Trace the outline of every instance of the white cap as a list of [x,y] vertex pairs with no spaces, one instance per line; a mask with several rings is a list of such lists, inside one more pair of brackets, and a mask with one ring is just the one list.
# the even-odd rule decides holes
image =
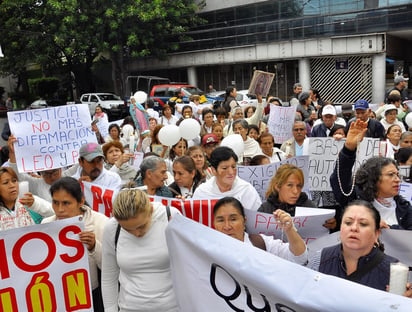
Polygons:
[[325,105],[322,110],[322,116],[327,115],[332,115],[336,116],[336,111],[335,107],[329,104],[327,105]]

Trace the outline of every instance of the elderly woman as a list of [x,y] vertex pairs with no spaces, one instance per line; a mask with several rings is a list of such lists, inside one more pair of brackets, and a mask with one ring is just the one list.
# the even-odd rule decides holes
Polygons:
[[400,146],[401,148],[408,147],[412,147],[412,131],[407,131],[403,133],[402,133],[400,141]]
[[384,127],[386,131],[387,131],[390,126],[393,125],[398,125],[401,129],[402,133],[406,131],[406,130],[402,122],[397,119],[398,110],[396,106],[392,104],[388,104],[384,106],[384,118],[382,118],[380,122]]
[[394,124],[390,126],[389,127],[386,133],[386,154],[383,156],[390,158],[395,158],[395,155],[398,151],[400,147],[400,141],[402,133],[402,131],[399,125]]
[[174,207],[166,207],[157,202],[151,203],[145,193],[136,189],[123,189],[118,194],[113,204],[113,218],[109,220],[104,230],[103,241],[102,284],[102,290],[104,306],[106,312],[129,311],[143,311],[147,312],[162,311],[178,311],[176,299],[173,289],[169,256],[166,240],[165,230],[168,224],[169,217],[179,213]]
[[233,132],[236,134],[240,134],[242,137],[244,143],[244,147],[243,160],[246,163],[253,157],[258,154],[262,154],[262,151],[257,141],[247,135],[248,133],[248,122],[244,119],[240,119],[233,122]]
[[91,282],[93,291],[93,297],[94,311],[104,311],[99,284],[98,269],[101,269],[102,255],[102,248],[103,230],[108,219],[105,215],[94,211],[85,204],[85,200],[80,183],[76,179],[69,177],[63,177],[51,185],[50,192],[53,199],[52,206],[56,215],[43,219],[42,223],[47,223],[77,216],[81,216],[84,223],[84,230],[79,235],[79,240],[87,246]]
[[13,169],[6,167],[0,167],[0,230],[4,230],[31,225],[35,224],[37,220],[35,222],[38,213],[42,218],[50,216],[54,214],[50,203],[41,198],[36,196],[31,193],[25,193],[23,197],[19,199],[19,185],[17,176]]
[[[385,291],[389,284],[390,272],[390,263],[398,261],[394,258],[383,253],[383,246],[379,243],[380,229],[380,214],[372,204],[366,201],[361,200],[357,200],[350,203],[344,210],[341,224],[340,239],[341,243],[330,247],[324,248],[316,253],[309,261],[308,267],[320,272],[349,280],[366,286]],[[407,295],[406,290],[410,294],[410,286],[409,282],[405,287],[405,295]]]
[[196,168],[196,166],[193,160],[190,156],[182,156],[175,159],[173,163],[173,168],[174,182],[169,186],[169,190],[176,196],[173,197],[184,199],[191,198],[194,192],[198,185],[204,181],[200,173]]
[[249,234],[245,232],[246,219],[243,206],[239,200],[233,197],[223,197],[217,201],[213,209],[213,225],[216,230],[230,236],[243,242],[251,245],[298,264],[306,264],[307,260],[307,252],[305,243],[299,235],[294,227],[292,219],[290,215],[282,210],[276,210],[273,214],[276,220],[281,226],[287,237],[288,243],[284,243],[280,240],[272,237],[261,234]]
[[355,177],[352,177],[352,169],[355,163],[356,157],[356,152],[359,143],[363,138],[367,130],[367,123],[357,119],[355,122],[351,123],[344,146],[339,153],[335,167],[330,179],[332,189],[336,199],[343,208],[346,204],[355,199],[363,199],[372,203],[375,208],[380,212],[382,218],[381,227],[401,228],[407,230],[412,230],[412,207],[409,201],[405,200],[399,193],[400,182],[399,171],[394,159],[383,157],[372,157],[365,161],[356,172]]
[[151,195],[155,195],[165,197],[173,197],[173,195],[169,189],[165,185],[165,181],[168,179],[166,163],[165,160],[157,156],[149,156],[144,158],[140,166],[140,171],[139,169],[138,175],[135,181],[138,186],[147,186],[147,194]]
[[126,183],[135,178],[137,172],[134,167],[129,164],[129,160],[135,156],[131,153],[125,153],[123,146],[120,142],[116,141],[111,141],[113,142],[105,143],[102,147],[103,153],[105,157],[105,163],[104,165],[106,169],[114,172],[118,174],[121,178],[123,183]]

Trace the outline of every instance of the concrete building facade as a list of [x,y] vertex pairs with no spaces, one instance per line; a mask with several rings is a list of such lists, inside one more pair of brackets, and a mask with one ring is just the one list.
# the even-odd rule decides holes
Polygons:
[[288,100],[292,93],[292,85],[296,82],[302,83],[304,89],[314,88],[319,90],[324,100],[329,100],[335,103],[353,102],[362,97],[375,104],[383,101],[385,90],[393,85],[394,71],[409,77],[412,72],[411,64],[412,38],[412,1],[376,0],[353,1],[345,0],[304,0],[286,1],[208,0],[198,16],[207,22],[187,32],[191,39],[181,43],[179,52],[169,55],[168,59],[163,61],[149,58],[136,61],[128,65],[132,74],[151,74],[168,77],[175,81],[187,81],[204,89],[211,83],[217,90],[224,90],[228,85],[235,84],[238,89],[247,89],[255,69],[276,73],[270,94],[278,96],[284,100]]

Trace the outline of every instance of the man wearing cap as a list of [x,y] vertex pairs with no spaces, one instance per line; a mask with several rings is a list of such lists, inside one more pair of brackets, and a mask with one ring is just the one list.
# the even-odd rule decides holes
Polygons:
[[202,139],[202,147],[204,154],[205,152],[206,160],[209,162],[211,154],[215,148],[219,145],[218,139],[216,135],[212,133],[211,133],[204,135]]
[[88,143],[81,146],[79,153],[79,166],[76,171],[72,176],[72,177],[81,181],[91,182],[100,186],[106,187],[115,190],[120,189],[121,184],[121,180],[120,176],[116,173],[109,171],[104,168],[104,155],[102,149],[100,145],[96,143]]
[[404,76],[402,75],[397,75],[394,80],[394,87],[392,88],[386,93],[385,98],[385,102],[387,102],[388,97],[391,91],[396,90],[398,90],[401,95],[402,101],[403,102],[408,100],[409,99],[409,95],[407,90],[407,86],[409,78],[402,77]]
[[369,118],[370,112],[369,103],[365,100],[361,99],[354,102],[355,117],[350,120],[347,125],[345,132],[347,133],[349,129],[351,123],[358,119],[362,120],[363,122],[367,122],[367,131],[365,137],[377,138],[381,139],[381,140],[385,138],[385,130],[382,124],[378,120]]
[[319,124],[313,127],[311,133],[311,137],[328,137],[335,126],[335,122],[337,118],[336,113],[335,107],[333,105],[330,104],[326,105],[322,108],[322,122]]

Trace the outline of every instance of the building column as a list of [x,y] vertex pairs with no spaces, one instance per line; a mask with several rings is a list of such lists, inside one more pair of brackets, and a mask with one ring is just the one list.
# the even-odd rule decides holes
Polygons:
[[196,83],[198,82],[197,79],[196,67],[192,66],[187,68],[188,83],[195,86],[199,85]]
[[371,102],[375,104],[381,103],[385,97],[385,91],[386,61],[386,53],[377,54],[372,56],[372,98]]
[[299,73],[299,81],[302,85],[304,91],[308,91],[311,87],[310,74],[310,63],[309,58],[301,58],[303,59],[299,59],[299,69],[298,67]]

